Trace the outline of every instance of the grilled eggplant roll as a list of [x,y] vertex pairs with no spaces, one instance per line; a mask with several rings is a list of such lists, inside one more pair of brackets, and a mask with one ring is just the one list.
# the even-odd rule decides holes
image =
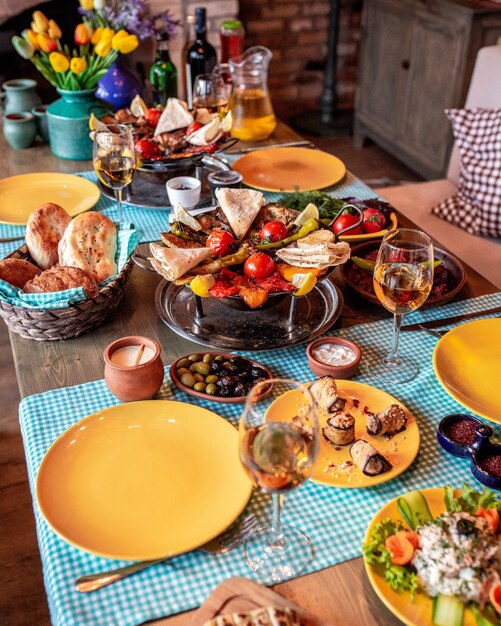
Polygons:
[[309,389],[314,399],[317,406],[322,410],[328,413],[332,413],[343,410],[346,400],[340,397],[339,397],[335,380],[332,376],[324,376],[315,380],[311,385]]
[[322,428],[323,436],[331,443],[335,445],[342,446],[347,445],[353,442],[355,438],[355,419],[350,413],[339,412],[327,419],[326,426]]
[[350,449],[350,454],[357,467],[367,476],[375,476],[383,473],[391,469],[393,467],[386,458],[378,452],[376,448],[366,441],[362,439],[357,439],[352,445]]
[[407,420],[407,416],[404,410],[400,406],[393,404],[377,414],[372,413],[368,413],[366,417],[366,428],[369,435],[384,435],[389,438],[406,428]]

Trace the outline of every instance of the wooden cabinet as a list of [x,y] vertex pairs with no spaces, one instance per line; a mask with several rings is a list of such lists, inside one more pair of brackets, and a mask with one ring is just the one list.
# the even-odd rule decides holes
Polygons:
[[450,125],[444,112],[445,108],[463,106],[477,51],[480,47],[495,44],[501,35],[501,4],[498,8],[494,3],[465,0],[365,0],[363,16],[359,77],[357,87],[354,138],[355,145],[361,146],[367,136],[425,178],[440,178],[445,174],[452,140]]

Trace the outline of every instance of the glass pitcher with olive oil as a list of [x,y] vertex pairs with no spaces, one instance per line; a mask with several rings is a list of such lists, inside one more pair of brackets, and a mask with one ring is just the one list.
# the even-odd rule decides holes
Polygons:
[[255,46],[248,49],[241,55],[229,59],[229,65],[233,87],[229,105],[233,120],[231,135],[243,141],[258,141],[266,139],[276,127],[276,120],[273,110],[267,83],[268,68],[272,55],[271,51],[267,48],[262,46]]

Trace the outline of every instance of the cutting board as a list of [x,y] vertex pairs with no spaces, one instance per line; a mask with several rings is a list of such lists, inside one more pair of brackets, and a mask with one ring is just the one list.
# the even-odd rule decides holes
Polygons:
[[192,616],[189,622],[189,626],[202,626],[207,621],[218,615],[229,614],[237,612],[247,612],[257,608],[273,606],[279,608],[288,607],[295,610],[300,617],[302,626],[329,626],[326,621],[321,620],[291,601],[272,590],[245,578],[234,577],[226,580],[217,587],[204,603]]

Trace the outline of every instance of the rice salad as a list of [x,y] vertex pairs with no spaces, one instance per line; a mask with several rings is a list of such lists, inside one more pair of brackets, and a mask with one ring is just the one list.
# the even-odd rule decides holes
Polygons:
[[480,603],[485,596],[485,589],[487,581],[499,580],[500,568],[500,542],[485,519],[465,512],[448,512],[415,529],[419,536],[419,547],[415,552],[411,563],[415,567],[421,586],[432,598],[440,594],[456,596],[465,602],[474,601]]

